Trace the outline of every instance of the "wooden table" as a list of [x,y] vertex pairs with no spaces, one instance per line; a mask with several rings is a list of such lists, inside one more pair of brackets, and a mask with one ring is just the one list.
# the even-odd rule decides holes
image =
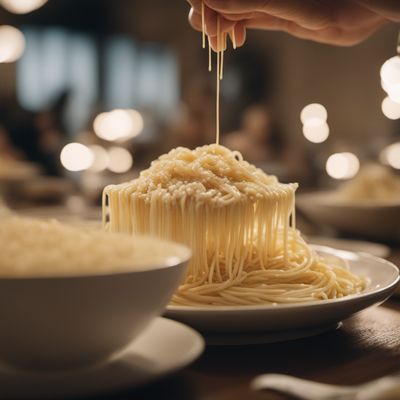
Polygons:
[[[289,399],[287,397],[270,392],[255,393],[249,389],[249,383],[255,375],[263,373],[283,373],[327,383],[338,384],[357,384],[400,370],[400,298],[393,298],[381,306],[366,310],[345,321],[339,330],[300,340],[275,344],[228,347],[208,347],[199,360],[189,367],[169,378],[140,389],[114,395],[114,400],[159,399],[186,400],[252,400]],[[400,248],[391,252],[390,260],[400,266]]]

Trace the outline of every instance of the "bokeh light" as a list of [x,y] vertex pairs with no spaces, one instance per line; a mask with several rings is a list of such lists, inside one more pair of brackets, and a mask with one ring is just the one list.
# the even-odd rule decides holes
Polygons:
[[126,140],[138,135],[143,129],[144,124],[143,119],[139,112],[135,110],[127,110],[117,109],[109,112],[105,112],[100,114],[95,118],[93,126],[95,132],[97,136],[105,140],[109,141]]
[[133,158],[130,152],[124,148],[115,146],[110,148],[108,152],[109,159],[108,166],[109,170],[115,173],[124,173],[130,170],[133,164]]
[[23,14],[31,12],[43,6],[47,1],[48,0],[0,0],[0,4],[6,9],[11,12],[17,14]]
[[114,110],[110,112],[102,113],[95,118],[94,123],[94,130],[97,135],[101,138],[109,141],[113,141],[129,135],[132,129],[132,123],[131,119],[129,115],[126,111],[122,110]]
[[64,168],[70,171],[83,171],[89,169],[92,165],[94,161],[94,156],[91,150],[86,146],[82,144],[78,143],[70,143],[63,147],[60,156],[60,161]]
[[90,166],[90,170],[95,172],[99,172],[103,171],[108,168],[109,160],[109,156],[107,150],[103,147],[99,145],[92,145],[88,147],[91,151],[94,157],[92,165]]
[[398,103],[394,101],[389,97],[385,97],[383,101],[382,100],[381,108],[384,115],[388,118],[392,120],[395,120],[400,118],[400,103]]
[[399,142],[391,144],[387,147],[381,152],[380,159],[383,163],[387,164],[396,169],[400,169],[400,142]]
[[321,143],[325,141],[329,136],[329,127],[327,123],[323,122],[319,119],[314,118],[306,119],[306,123],[303,126],[303,133],[306,139],[313,143]]
[[8,63],[13,62],[19,59],[22,55],[24,51],[25,47],[25,41],[23,33],[15,27],[7,25],[2,25],[0,28],[0,63]]
[[321,124],[327,120],[328,114],[326,108],[322,105],[317,103],[313,103],[308,105],[303,108],[300,114],[300,118],[303,124],[306,124],[308,120],[312,119],[321,121]]
[[390,87],[389,88],[387,92],[388,95],[391,100],[395,102],[400,103],[400,84],[397,84]]
[[382,66],[380,71],[381,81],[381,85],[383,89],[388,95],[390,99],[394,102],[400,103],[400,56],[394,56],[386,61]]
[[326,163],[326,171],[329,176],[335,179],[349,179],[355,176],[359,170],[360,164],[358,157],[354,154],[349,152],[344,152],[342,153],[336,153],[331,155],[328,159]]
[[142,131],[144,127],[144,121],[142,116],[137,110],[131,109],[129,110],[125,110],[128,112],[132,122],[132,129],[128,138],[131,138],[136,136],[140,134]]

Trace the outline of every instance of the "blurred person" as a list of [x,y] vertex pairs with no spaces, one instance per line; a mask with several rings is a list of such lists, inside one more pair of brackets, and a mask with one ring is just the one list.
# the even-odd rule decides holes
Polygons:
[[2,133],[3,137],[2,141],[4,148],[7,147],[9,153],[18,154],[17,159],[23,159],[27,161],[36,161],[37,143],[38,134],[37,129],[34,128],[33,118],[34,114],[23,109],[20,106],[14,98],[1,99],[0,106],[0,123],[2,127]]
[[191,149],[215,141],[215,124],[212,113],[214,105],[214,97],[213,88],[209,80],[202,75],[198,76],[195,74],[189,85],[185,99],[178,108],[176,113],[169,122],[167,128],[167,134],[162,143],[163,152],[179,146],[187,147]]
[[13,146],[9,139],[9,135],[6,130],[2,127],[0,125],[0,159],[20,160],[23,159],[23,155]]
[[269,107],[264,102],[252,105],[245,109],[242,118],[241,126],[239,130],[225,135],[222,139],[222,144],[233,150],[240,151],[245,160],[264,170],[266,173],[278,175],[281,181],[299,181],[305,183],[310,175],[310,163],[303,151],[299,151],[290,146],[282,132],[281,132],[274,119],[273,113]]
[[244,111],[242,118],[241,127],[238,131],[227,134],[222,139],[222,143],[233,150],[240,151],[245,159],[250,162],[258,165],[264,161],[273,161],[280,160],[283,154],[285,147],[284,139],[273,122],[273,120],[270,109],[265,104],[257,104],[249,107]]
[[[248,46],[243,52],[239,52],[236,57],[226,59],[225,76],[221,83],[222,87],[220,98],[220,124],[221,132],[232,130],[240,124],[240,112],[248,106],[271,98],[274,87],[274,77],[273,58],[266,54],[260,55],[253,46]],[[181,146],[192,148],[206,144],[215,142],[215,82],[214,75],[200,69],[191,74],[191,79],[187,83],[187,88],[183,96],[183,101],[166,124],[166,136],[162,138],[164,152],[174,147]]]
[[48,109],[35,113],[23,109],[15,99],[7,99],[2,101],[0,107],[0,124],[3,128],[1,141],[4,147],[7,142],[8,154],[14,154],[14,158],[23,160],[38,164],[46,175],[56,176],[61,175],[59,160],[59,154],[65,135],[65,131],[61,123],[61,117],[64,107],[63,94]]
[[41,155],[41,162],[45,167],[46,173],[50,175],[61,175],[61,170],[59,162],[59,154],[66,138],[66,127],[63,120],[64,111],[68,103],[70,94],[68,90],[64,90],[58,95],[52,105],[46,109],[36,114],[34,118],[34,124],[37,128],[39,132],[38,141],[38,148]]
[[[358,0],[332,1],[296,0],[275,1],[255,0],[203,0],[205,5],[205,15],[206,29],[215,50],[217,42],[217,16],[220,16],[220,31],[231,33],[234,28],[237,45],[243,46],[246,36],[246,29],[256,29],[282,31],[303,39],[307,39],[323,43],[346,46],[354,45],[364,40],[387,23],[400,21],[400,2],[393,0]],[[188,0],[192,7],[189,16],[190,22],[195,29],[201,30],[201,0]]]
[[[241,122],[241,115],[243,110],[252,105],[264,102],[270,104],[273,100],[276,88],[276,60],[273,49],[265,48],[262,52],[254,45],[250,44],[240,51],[236,53],[234,57],[226,57],[224,68],[224,78],[221,82],[220,104],[221,110],[221,132],[228,132],[237,128]],[[214,77],[212,73],[211,80],[215,87]]]

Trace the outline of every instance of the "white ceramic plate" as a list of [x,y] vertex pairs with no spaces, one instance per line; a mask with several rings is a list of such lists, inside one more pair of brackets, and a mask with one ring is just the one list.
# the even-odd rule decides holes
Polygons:
[[270,342],[285,340],[312,335],[337,326],[338,322],[368,307],[382,303],[393,293],[399,281],[399,271],[396,266],[385,260],[367,254],[350,252],[319,246],[313,246],[319,253],[326,256],[336,256],[347,260],[351,271],[360,275],[368,276],[371,281],[370,285],[363,293],[338,299],[272,306],[268,305],[244,306],[206,306],[202,307],[168,306],[166,315],[170,318],[181,321],[205,333],[209,339],[210,344],[236,344]]
[[350,251],[355,252],[361,252],[370,254],[377,257],[386,258],[390,253],[390,249],[388,246],[378,243],[349,239],[336,238],[323,236],[312,236],[306,235],[307,242],[317,245],[332,247],[338,249]]
[[204,342],[201,336],[192,329],[180,323],[163,318],[156,318],[141,336],[134,341],[130,347],[108,364],[89,369],[68,372],[36,373],[11,370],[5,367],[0,366],[0,398],[9,400],[14,399],[53,399],[58,398],[91,396],[109,393],[134,387],[162,377],[172,373],[184,367],[196,359],[202,352],[204,348]]
[[337,193],[333,191],[327,191],[325,192],[320,192],[301,194],[296,197],[296,203],[298,208],[311,220],[319,224],[331,227],[335,229],[362,237],[370,238],[379,240],[400,241],[400,202],[385,203],[376,201],[354,202],[344,201],[338,198]]

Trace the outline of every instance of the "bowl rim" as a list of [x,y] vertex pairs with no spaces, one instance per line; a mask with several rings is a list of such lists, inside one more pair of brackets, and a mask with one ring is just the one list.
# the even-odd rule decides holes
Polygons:
[[109,271],[77,274],[73,274],[45,275],[32,275],[10,276],[0,276],[0,282],[7,282],[16,281],[20,282],[27,281],[55,281],[101,279],[144,273],[162,270],[177,267],[188,262],[192,255],[191,249],[186,245],[176,242],[163,240],[179,249],[178,254],[168,257],[164,257],[163,262],[159,263],[154,267],[149,264],[139,264],[131,269],[111,272]]

